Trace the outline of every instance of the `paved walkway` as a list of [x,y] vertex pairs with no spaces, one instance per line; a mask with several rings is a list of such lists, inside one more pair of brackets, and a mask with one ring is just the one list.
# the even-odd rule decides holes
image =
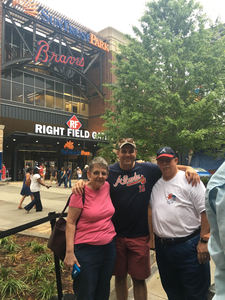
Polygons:
[[[0,182],[0,232],[38,219],[48,216],[48,212],[61,212],[64,207],[67,200],[71,192],[71,189],[62,187],[58,187],[54,184],[49,190],[44,187],[41,188],[41,199],[43,206],[43,211],[37,213],[33,208],[28,215],[23,209],[17,209],[21,197],[20,195],[20,191],[22,187],[22,182],[12,182],[4,183]],[[148,300],[156,300],[167,299],[165,292],[162,288],[156,264],[155,262],[152,266],[152,273],[151,277],[147,280],[148,292]],[[50,234],[51,230],[50,225],[50,221],[46,223],[21,232],[21,233],[40,237],[48,238]],[[129,293],[129,300],[133,300],[133,292],[131,287]],[[24,201],[23,206],[30,202],[30,197],[26,197]],[[109,300],[115,300],[115,294],[113,291]],[[214,277],[214,266],[212,263],[212,277]],[[151,257],[154,257],[154,253],[151,253]]]

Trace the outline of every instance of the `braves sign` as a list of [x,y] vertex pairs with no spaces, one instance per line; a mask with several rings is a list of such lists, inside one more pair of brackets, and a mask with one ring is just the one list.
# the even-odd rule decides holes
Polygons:
[[66,124],[70,129],[79,130],[82,125],[75,115],[73,115],[66,123]]

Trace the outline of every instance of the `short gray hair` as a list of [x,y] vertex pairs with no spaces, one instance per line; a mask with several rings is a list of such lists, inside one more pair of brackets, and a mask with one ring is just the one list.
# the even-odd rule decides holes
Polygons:
[[89,164],[89,168],[88,168],[90,172],[92,171],[95,165],[98,165],[103,168],[107,170],[108,172],[108,164],[106,160],[104,158],[100,157],[95,157]]

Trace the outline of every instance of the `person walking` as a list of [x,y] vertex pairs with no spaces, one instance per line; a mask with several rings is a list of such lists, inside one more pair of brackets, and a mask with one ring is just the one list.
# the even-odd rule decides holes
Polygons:
[[22,209],[22,204],[26,197],[30,196],[31,198],[31,200],[32,202],[34,198],[33,195],[30,190],[30,186],[28,186],[25,184],[26,180],[26,174],[28,173],[30,174],[32,169],[28,166],[26,166],[24,170],[24,176],[22,188],[20,194],[23,197],[20,200],[18,207],[18,209]]
[[71,197],[68,212],[66,230],[66,254],[64,263],[71,271],[75,263],[81,269],[80,274],[74,280],[74,291],[77,300],[108,300],[110,291],[110,281],[114,265],[116,252],[115,251],[115,242],[114,238],[116,234],[111,218],[115,211],[110,198],[110,188],[109,184],[106,180],[108,175],[108,164],[102,157],[96,157],[90,164],[88,172],[88,182],[84,189],[85,197],[84,204],[82,201],[82,196],[73,194]]
[[67,178],[66,169],[63,167],[62,166],[60,173],[60,180],[58,186],[61,186],[62,183],[64,183],[64,188],[67,188]]
[[[177,164],[178,160],[174,151],[171,147],[163,147],[157,151],[157,163],[162,173],[162,177],[157,181],[152,190],[150,204],[152,212],[149,215],[149,231],[154,232],[155,240],[156,259],[162,284],[169,300],[207,300],[207,295],[210,284],[210,277],[209,254],[207,246],[207,237],[209,233],[209,225],[206,214],[205,207],[205,188],[202,182],[195,187],[187,183],[184,172],[178,170]],[[153,238],[153,234],[150,234],[152,246],[154,243]]]
[[210,225],[210,236],[208,246],[209,252],[214,262],[216,267],[215,272],[215,295],[213,300],[225,300],[225,161],[213,175],[210,179],[207,185],[206,196],[206,210]]
[[67,186],[69,183],[69,188],[71,188],[71,183],[72,175],[72,171],[71,167],[68,167],[67,172],[66,170],[67,182]]
[[76,171],[78,180],[82,179],[82,169],[81,171],[80,167],[77,167]]
[[36,212],[41,211],[43,209],[40,196],[40,187],[41,185],[46,187],[48,190],[51,186],[45,184],[41,178],[40,173],[39,175],[39,170],[38,168],[34,168],[31,172],[26,174],[26,183],[29,187],[30,184],[30,189],[34,197],[34,198],[29,204],[24,207],[27,213],[28,212],[32,209],[35,204],[36,208]]
[[[130,274],[133,284],[134,300],[147,300],[147,289],[145,280],[150,274],[149,236],[148,223],[148,205],[151,192],[153,186],[161,176],[161,172],[158,166],[148,162],[140,163],[136,162],[137,150],[135,142],[132,138],[121,138],[117,145],[117,156],[119,161],[109,167],[109,172],[108,181],[110,185],[110,194],[115,210],[112,220],[114,224],[117,233],[116,244],[116,260],[114,272],[115,278],[116,295],[118,300],[123,300],[128,298],[127,275]],[[191,182],[193,178],[195,183],[200,178],[193,169],[185,166],[179,166],[180,169],[186,170],[187,181]],[[73,193],[81,193],[84,183],[78,180],[73,189]]]

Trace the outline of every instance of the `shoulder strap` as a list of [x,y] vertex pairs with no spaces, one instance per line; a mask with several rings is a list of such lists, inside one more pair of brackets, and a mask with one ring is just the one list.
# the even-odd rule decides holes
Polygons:
[[[72,193],[71,193],[64,208],[61,213],[59,217],[61,217],[63,215],[69,204],[71,196],[74,194]],[[85,202],[85,189],[83,189],[82,198],[83,206]],[[77,221],[78,223],[78,221],[80,217],[80,215]]]
[[[85,189],[84,187],[82,195],[82,200],[84,206],[85,198]],[[81,216],[82,210],[84,209],[82,209],[80,214],[76,222],[76,226]]]

